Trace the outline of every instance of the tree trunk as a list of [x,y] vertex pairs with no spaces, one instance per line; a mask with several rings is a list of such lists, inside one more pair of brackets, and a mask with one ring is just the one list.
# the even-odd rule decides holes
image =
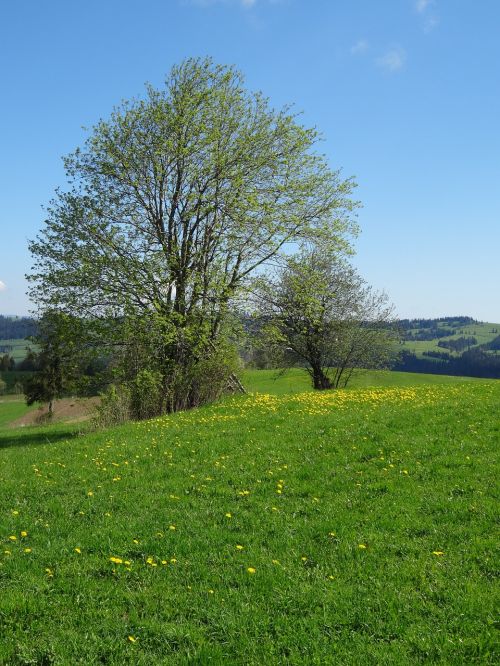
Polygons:
[[323,390],[332,388],[331,381],[319,365],[313,365],[312,369],[313,387],[318,390]]

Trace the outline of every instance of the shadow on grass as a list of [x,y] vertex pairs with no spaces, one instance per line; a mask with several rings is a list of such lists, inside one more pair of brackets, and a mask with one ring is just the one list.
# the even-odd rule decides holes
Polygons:
[[81,429],[76,428],[64,427],[50,429],[46,427],[32,427],[28,428],[6,429],[0,429],[0,450],[12,447],[22,447],[35,446],[43,444],[53,444],[62,440],[67,440],[76,438],[81,433]]

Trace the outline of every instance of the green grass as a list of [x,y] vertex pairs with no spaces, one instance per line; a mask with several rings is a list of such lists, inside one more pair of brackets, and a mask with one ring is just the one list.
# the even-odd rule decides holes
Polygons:
[[[432,385],[355,388],[347,391],[235,397],[204,409],[81,436],[69,426],[0,431],[0,664],[387,664],[498,664],[495,630],[495,463],[500,434],[500,382],[473,381],[458,383],[439,382]],[[263,390],[270,377],[249,374],[245,382]]]
[[0,428],[7,425],[11,422],[27,413],[31,408],[26,406],[26,404],[23,398],[8,396],[0,396]]
[[[314,392],[309,375],[304,369],[291,369],[284,373],[276,370],[246,370],[243,374],[243,384],[248,391],[255,392],[269,393],[275,395],[304,392]],[[399,387],[422,385],[436,385],[461,383],[465,381],[477,381],[476,378],[389,371],[371,370],[358,370],[353,376],[348,385],[349,389],[374,386]]]

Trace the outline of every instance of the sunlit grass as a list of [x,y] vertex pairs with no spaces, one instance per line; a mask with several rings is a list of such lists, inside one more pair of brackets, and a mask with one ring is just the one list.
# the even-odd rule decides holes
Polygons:
[[2,432],[0,438],[0,663],[166,664],[209,663],[252,664],[335,664],[496,663],[494,630],[495,466],[499,434],[500,382],[473,382],[447,384],[372,387],[325,393],[258,394],[230,398],[206,408],[78,437],[68,426]]

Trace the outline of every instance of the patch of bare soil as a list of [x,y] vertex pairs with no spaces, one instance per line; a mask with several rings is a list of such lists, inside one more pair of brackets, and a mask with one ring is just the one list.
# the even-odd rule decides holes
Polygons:
[[[69,423],[75,423],[87,420],[90,418],[93,411],[100,401],[98,397],[90,398],[64,398],[53,402],[53,415],[50,423],[57,423],[62,422]],[[10,427],[23,427],[43,424],[48,422],[48,405],[42,405],[30,411],[9,424]]]

